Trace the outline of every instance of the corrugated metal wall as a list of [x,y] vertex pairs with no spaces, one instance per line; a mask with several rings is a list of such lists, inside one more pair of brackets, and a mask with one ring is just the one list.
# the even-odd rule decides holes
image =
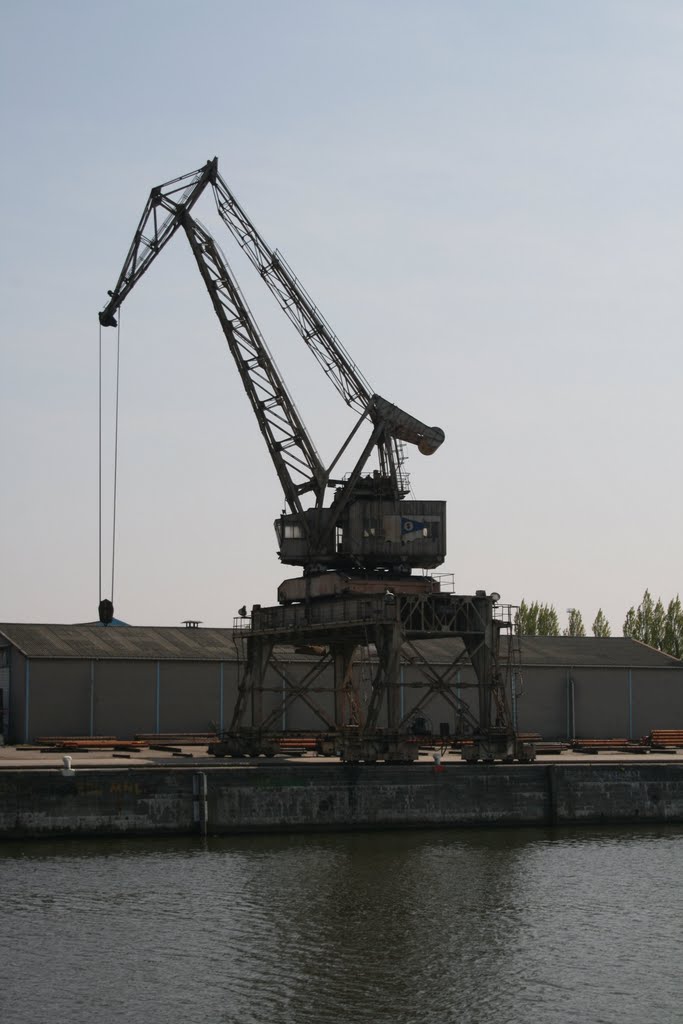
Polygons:
[[[41,735],[113,735],[125,738],[139,732],[207,731],[213,725],[228,726],[237,696],[239,664],[230,662],[27,659],[14,649],[10,659],[11,682],[7,731],[10,742],[28,742]],[[683,728],[683,668],[545,667],[536,666],[524,668],[521,683],[517,681],[516,719],[519,730],[537,732],[547,738],[641,737],[653,728]],[[263,711],[275,711],[274,729],[320,730],[325,727],[313,709],[299,700],[285,708],[287,688],[280,671],[272,668],[267,677]],[[441,696],[435,695],[418,713],[436,733],[443,721],[454,731],[457,723],[454,708]],[[415,666],[403,667],[401,702],[402,713],[413,707],[424,692],[424,678]],[[313,683],[312,698],[333,721],[332,675],[329,669]],[[463,667],[455,678],[455,693],[475,709],[477,697],[471,668]],[[362,699],[369,700],[372,676],[371,665],[357,665],[356,676]],[[299,682],[310,668],[311,662],[281,662],[288,679]]]

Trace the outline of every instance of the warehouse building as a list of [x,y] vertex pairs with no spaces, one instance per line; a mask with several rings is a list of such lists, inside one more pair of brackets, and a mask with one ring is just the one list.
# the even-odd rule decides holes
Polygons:
[[[25,743],[46,735],[108,735],[128,738],[137,733],[206,732],[229,724],[245,662],[244,636],[229,629],[76,625],[0,624],[0,690],[3,712],[2,732],[6,742]],[[519,730],[538,733],[548,739],[627,737],[635,740],[652,729],[683,728],[683,662],[628,638],[521,637],[520,663],[513,675],[512,716]],[[277,728],[292,730],[319,730],[325,727],[310,705],[300,701],[286,704],[287,689],[302,680],[321,657],[309,648],[276,647],[276,659],[267,681],[266,707],[278,711]],[[456,711],[442,696],[432,693],[419,713],[429,730],[461,731]],[[443,672],[463,650],[459,639],[421,641],[415,645],[427,664]],[[418,664],[406,658],[401,674],[401,707],[410,709],[427,690],[425,677]],[[475,676],[464,656],[450,678],[454,694],[473,708],[476,703]],[[360,657],[354,671],[362,700],[368,700],[373,672],[373,650]],[[315,682],[314,700],[332,718],[333,699],[331,671],[325,670]]]

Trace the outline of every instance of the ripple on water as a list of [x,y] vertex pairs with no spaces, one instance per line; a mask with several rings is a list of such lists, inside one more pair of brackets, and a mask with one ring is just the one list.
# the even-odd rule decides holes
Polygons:
[[632,1024],[680,1021],[679,949],[682,902],[678,883],[683,860],[683,829],[671,828],[649,832],[615,829],[598,831],[494,830],[285,837],[245,837],[224,840],[6,844],[0,855],[3,907],[0,943],[3,977],[0,1005],[11,1024],[33,1024],[38,1014],[73,1024],[108,1024],[112,1021],[248,1024],[410,1024],[431,1018],[443,1024],[497,1024],[535,1019],[548,1024],[563,1024],[576,1018]]

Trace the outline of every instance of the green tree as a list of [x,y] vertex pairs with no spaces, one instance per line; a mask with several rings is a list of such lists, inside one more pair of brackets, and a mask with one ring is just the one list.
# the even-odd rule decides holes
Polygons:
[[636,638],[649,645],[650,645],[653,637],[653,624],[654,602],[652,597],[648,589],[645,590],[641,603],[636,610],[636,626],[638,634]]
[[656,603],[647,589],[640,604],[636,610],[632,606],[627,613],[623,628],[624,636],[633,638],[676,657],[683,658],[683,612],[679,595],[671,600],[666,610],[660,597]]
[[569,610],[569,615],[568,626],[563,632],[564,636],[584,637],[586,635],[584,625],[580,611],[574,607]]
[[541,604],[539,609],[538,624],[538,635],[549,636],[559,636],[561,632],[558,614],[554,605]]
[[663,629],[663,635],[662,650],[671,655],[678,658],[683,658],[683,609],[679,595],[670,601],[666,611]]
[[527,635],[556,636],[560,635],[559,617],[554,606],[536,601],[529,603],[522,599],[515,619],[516,631],[519,635]]
[[631,638],[638,639],[637,635],[637,618],[635,609],[632,605],[627,614],[623,626],[623,636]]
[[656,637],[655,604],[649,590],[646,589],[640,604],[637,609],[631,608],[627,614],[624,624],[624,636],[629,636],[651,646],[657,646],[653,641]]
[[592,624],[592,632],[595,637],[600,637],[605,638],[611,636],[611,631],[609,623],[600,607]]
[[516,631],[518,635],[537,635],[539,606],[537,601],[529,604],[522,598],[516,617]]
[[663,649],[666,612],[663,604],[661,598],[659,598],[653,608],[650,627],[650,638],[648,642],[651,646],[659,649]]

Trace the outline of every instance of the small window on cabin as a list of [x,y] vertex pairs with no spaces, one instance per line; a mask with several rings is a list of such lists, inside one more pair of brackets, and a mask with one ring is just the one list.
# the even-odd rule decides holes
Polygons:
[[284,529],[284,536],[285,540],[292,539],[302,539],[303,535],[303,530],[301,524],[297,523],[293,523],[291,524],[285,524]]
[[378,520],[374,517],[370,517],[363,520],[363,538],[374,538],[378,536],[380,531],[379,530]]

